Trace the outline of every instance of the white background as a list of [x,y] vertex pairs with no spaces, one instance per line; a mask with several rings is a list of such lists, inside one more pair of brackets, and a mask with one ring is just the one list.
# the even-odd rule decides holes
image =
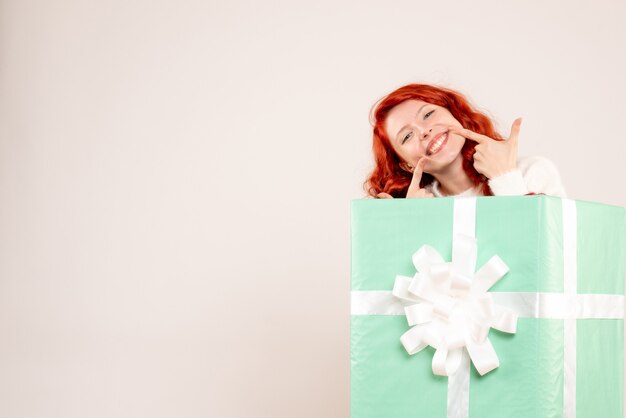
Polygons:
[[626,206],[624,152],[626,3],[620,0],[576,1],[349,1],[158,1],[0,0],[0,418],[147,417],[347,417],[349,413],[349,315],[350,199],[363,197],[362,183],[372,166],[369,109],[382,95],[408,82],[436,83],[459,90],[492,116],[505,135],[515,117],[523,116],[519,155],[544,155],[557,163],[569,197]]

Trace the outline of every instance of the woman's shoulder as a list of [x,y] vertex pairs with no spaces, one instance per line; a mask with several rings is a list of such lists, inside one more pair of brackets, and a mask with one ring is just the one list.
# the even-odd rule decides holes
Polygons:
[[518,161],[518,169],[521,173],[530,192],[547,194],[549,195],[565,197],[565,191],[561,181],[561,177],[558,169],[554,163],[546,157],[540,156],[521,157]]
[[541,156],[526,156],[518,159],[517,166],[522,173],[526,173],[532,170],[547,170],[551,172],[556,172],[558,175],[558,170],[556,166],[552,161],[545,157]]

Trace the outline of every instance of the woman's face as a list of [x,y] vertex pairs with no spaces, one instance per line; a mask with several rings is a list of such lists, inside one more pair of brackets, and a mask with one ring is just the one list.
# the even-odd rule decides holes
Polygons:
[[465,142],[465,138],[456,134],[448,134],[449,127],[463,127],[446,108],[417,100],[408,100],[392,108],[385,122],[385,129],[391,144],[394,149],[404,162],[412,167],[416,166],[417,162],[425,155],[429,158],[424,168],[424,172],[435,174],[442,172],[454,162],[462,163],[462,157],[460,152]]

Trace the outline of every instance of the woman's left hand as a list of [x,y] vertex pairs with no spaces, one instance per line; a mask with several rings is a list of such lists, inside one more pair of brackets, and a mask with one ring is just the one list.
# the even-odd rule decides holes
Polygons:
[[490,179],[506,173],[516,169],[517,165],[518,138],[522,119],[518,118],[513,123],[510,135],[508,139],[501,141],[495,140],[485,135],[479,134],[470,130],[461,128],[451,127],[450,131],[478,143],[476,144],[474,157],[474,168],[480,173]]

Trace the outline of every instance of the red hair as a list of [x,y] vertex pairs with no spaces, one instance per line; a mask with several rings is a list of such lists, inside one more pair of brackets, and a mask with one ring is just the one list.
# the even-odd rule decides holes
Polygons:
[[[410,84],[399,88],[383,98],[373,109],[374,122],[373,135],[373,152],[376,166],[364,184],[369,195],[376,197],[378,193],[384,192],[396,197],[405,197],[412,178],[412,173],[406,171],[400,167],[401,159],[392,147],[384,127],[385,122],[390,111],[399,104],[407,100],[419,100],[446,108],[461,125],[465,128],[490,137],[497,140],[503,140],[502,136],[496,131],[490,118],[472,108],[467,99],[460,93],[447,89],[435,86],[423,84]],[[476,171],[473,165],[473,157],[476,143],[470,140],[466,140],[461,152],[463,159],[463,168],[475,186],[482,184],[482,193],[487,196],[493,194],[488,186],[486,177]],[[421,187],[431,184],[434,179],[432,175],[424,173],[421,182]]]

